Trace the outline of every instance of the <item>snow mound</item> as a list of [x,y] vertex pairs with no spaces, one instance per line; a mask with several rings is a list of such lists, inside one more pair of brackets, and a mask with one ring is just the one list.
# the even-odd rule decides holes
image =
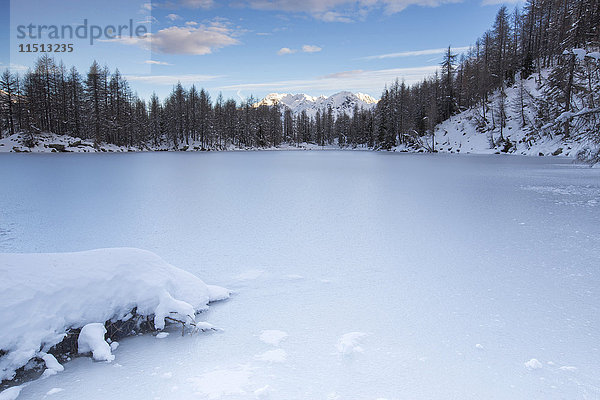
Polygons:
[[363,352],[363,348],[359,345],[362,339],[367,336],[367,333],[359,332],[351,332],[343,335],[338,341],[336,347],[339,352],[346,355],[354,353],[359,353]]
[[90,353],[91,351],[94,360],[111,362],[116,358],[112,354],[110,345],[105,340],[106,329],[102,323],[91,323],[84,326],[81,331],[78,338],[78,352],[81,354]]
[[541,369],[542,368],[542,364],[536,359],[535,358],[525,362],[526,369],[527,368],[531,370],[537,369]]
[[[131,319],[130,312],[135,308],[138,316],[160,316],[155,321],[158,328],[164,327],[164,317],[173,315],[194,320],[196,311],[207,310],[209,302],[227,298],[229,292],[225,289],[207,285],[197,277],[169,264],[154,253],[138,249],[120,248],[58,254],[0,254],[0,332],[0,348],[5,354],[0,357],[0,380],[13,379],[16,370],[35,357],[42,358],[51,347],[61,342],[70,329],[84,328],[81,333],[86,333],[80,344],[100,358],[108,359],[111,355],[109,344],[102,339],[105,345],[95,342],[101,338],[97,331],[104,322]],[[45,360],[48,366],[53,360]],[[47,372],[57,370],[50,367]]]
[[12,387],[0,392],[0,400],[16,400],[19,395],[22,389],[22,386],[15,386],[17,387]]

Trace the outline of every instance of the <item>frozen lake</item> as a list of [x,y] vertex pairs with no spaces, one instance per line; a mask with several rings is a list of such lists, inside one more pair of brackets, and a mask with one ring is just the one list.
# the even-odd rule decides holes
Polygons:
[[162,341],[150,335],[122,340],[113,363],[98,363],[82,357],[65,365],[65,371],[24,388],[19,399],[220,399],[304,399],[308,400],[445,399],[600,399],[600,170],[574,165],[570,161],[552,158],[422,155],[319,151],[315,152],[254,152],[191,154],[0,155],[0,252],[62,252],[108,247],[135,247],[153,251],[175,266],[193,272],[208,283],[225,286],[236,292],[229,301],[213,305],[208,313],[198,316],[224,330],[219,333],[180,337],[176,329]]

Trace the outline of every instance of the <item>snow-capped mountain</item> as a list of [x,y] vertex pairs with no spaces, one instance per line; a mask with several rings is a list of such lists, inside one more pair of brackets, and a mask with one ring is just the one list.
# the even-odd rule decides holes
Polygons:
[[349,115],[353,114],[355,106],[359,108],[369,109],[374,108],[378,101],[369,95],[361,93],[354,93],[343,91],[330,96],[323,96],[315,97],[304,94],[287,94],[271,93],[254,105],[259,106],[265,105],[270,106],[278,104],[291,110],[293,114],[298,114],[305,110],[309,117],[314,117],[318,110],[327,111],[330,106],[335,117],[339,116],[345,112]]

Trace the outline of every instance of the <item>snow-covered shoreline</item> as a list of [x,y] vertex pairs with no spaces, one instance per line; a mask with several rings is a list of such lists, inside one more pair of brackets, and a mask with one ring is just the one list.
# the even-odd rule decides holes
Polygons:
[[180,321],[190,327],[204,329],[207,323],[196,323],[196,313],[206,310],[210,302],[223,300],[229,297],[229,291],[221,287],[208,285],[194,275],[169,264],[153,253],[138,249],[118,248],[69,253],[27,254],[0,254],[0,323],[2,327],[0,331],[0,381],[14,379],[17,370],[25,366],[33,359],[44,360],[46,368],[45,375],[51,375],[61,371],[62,367],[49,351],[66,337],[68,332],[81,329],[78,340],[80,353],[92,353],[95,360],[111,362],[114,357],[111,351],[116,349],[117,344],[105,341],[105,323],[131,320],[135,317],[145,321],[153,319],[154,329],[162,330],[167,322]]
[[[532,143],[525,143],[525,134],[516,129],[505,136],[516,145],[508,152],[504,152],[497,148],[490,148],[488,134],[479,132],[475,128],[470,122],[474,118],[469,111],[453,117],[441,124],[436,130],[436,152],[448,154],[507,154],[531,156],[556,156],[576,159],[577,153],[590,145],[582,141],[573,140],[565,141],[558,138],[550,138],[540,139]],[[0,153],[113,153],[175,151],[175,149],[164,147],[137,147],[119,146],[104,143],[99,146],[95,146],[92,140],[76,138],[64,135],[48,134],[39,135],[36,146],[30,148],[25,146],[21,134],[16,134],[0,140]],[[285,144],[275,147],[256,148],[252,147],[248,148],[233,146],[223,149],[208,149],[212,151],[314,151],[333,150],[356,151],[373,151],[374,149],[366,147],[340,147],[336,145],[319,146],[313,143],[302,143],[298,144]],[[177,151],[184,152],[195,152],[204,151],[198,143],[192,143],[188,145],[181,145]],[[392,152],[421,153],[426,150],[400,145],[391,149]]]

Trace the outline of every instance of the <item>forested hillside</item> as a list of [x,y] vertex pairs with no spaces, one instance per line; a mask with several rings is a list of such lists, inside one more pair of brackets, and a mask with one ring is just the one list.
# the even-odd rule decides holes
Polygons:
[[[448,48],[438,73],[411,87],[398,80],[384,90],[377,107],[367,110],[355,108],[352,113],[337,115],[330,109],[317,110],[314,116],[283,109],[276,105],[258,105],[258,99],[250,98],[240,103],[218,95],[215,100],[203,89],[176,84],[168,98],[160,100],[155,94],[148,102],[139,98],[118,70],[113,72],[95,62],[83,77],[77,70],[47,56],[41,57],[29,72],[21,75],[5,71],[0,78],[0,132],[5,136],[20,133],[24,146],[34,146],[39,135],[45,132],[92,140],[97,144],[106,143],[143,149],[183,149],[192,145],[199,149],[253,148],[305,143],[386,149],[394,148],[436,150],[434,135],[439,124],[467,110],[476,129],[490,138],[488,148],[506,152],[514,151],[516,147],[507,137],[509,109],[521,114],[518,126],[513,123],[510,128],[517,129],[530,136],[529,145],[549,137],[585,143],[587,149],[580,154],[586,159],[599,160],[598,145],[600,141],[600,0],[527,0],[523,8],[510,11],[505,7],[500,8],[492,27],[478,39],[466,54],[456,55]],[[516,84],[520,101],[508,100],[507,91]],[[532,78],[535,82],[535,91],[526,87]]]

